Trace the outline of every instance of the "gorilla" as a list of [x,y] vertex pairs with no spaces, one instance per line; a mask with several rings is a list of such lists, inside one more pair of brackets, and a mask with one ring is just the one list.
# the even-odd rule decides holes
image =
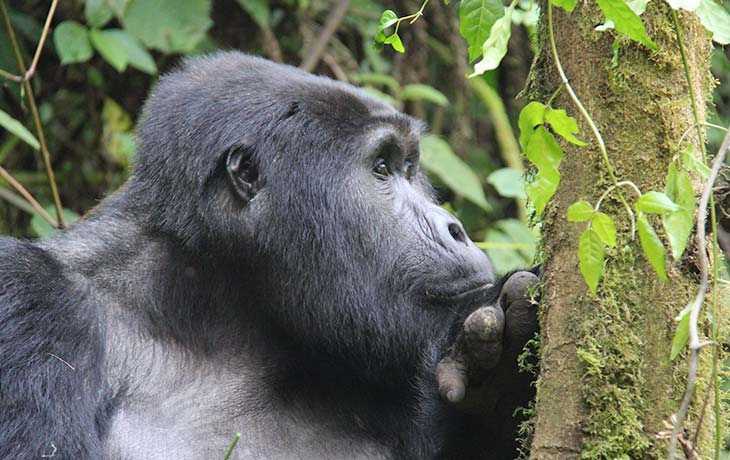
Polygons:
[[419,167],[419,136],[425,126],[351,86],[234,51],[190,59],[162,78],[144,108],[137,131],[138,158],[130,180],[81,221],[47,239],[33,242],[3,237],[0,246],[0,459],[124,460],[223,459],[237,432],[242,433],[230,459],[368,459],[511,459],[515,457],[515,408],[530,401],[532,376],[517,372],[517,355],[537,329],[537,315],[526,291],[538,281],[535,270],[518,272],[496,283],[489,259],[468,239],[460,222],[436,204],[433,191]]

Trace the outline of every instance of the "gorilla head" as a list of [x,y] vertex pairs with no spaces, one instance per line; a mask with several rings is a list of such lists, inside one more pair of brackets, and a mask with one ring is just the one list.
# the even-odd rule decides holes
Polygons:
[[[460,294],[494,281],[488,258],[468,239],[460,223],[435,203],[432,190],[418,165],[421,124],[351,86],[239,53],[225,53],[191,61],[163,78],[147,104],[139,129],[139,159],[129,189],[141,207],[154,210],[151,224],[202,256],[231,262],[247,291],[265,315],[309,346],[326,347],[332,354],[358,355],[359,363],[391,364],[401,368],[415,360],[435,328],[444,329],[435,310],[453,307]],[[370,365],[363,368],[369,376],[374,372]]]

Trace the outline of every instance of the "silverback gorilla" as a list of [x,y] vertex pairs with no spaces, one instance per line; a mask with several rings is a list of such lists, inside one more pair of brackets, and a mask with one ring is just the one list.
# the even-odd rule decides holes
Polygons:
[[526,270],[495,283],[490,261],[466,236],[460,223],[435,203],[434,194],[418,165],[421,124],[348,85],[231,51],[189,60],[161,79],[146,105],[138,129],[138,159],[130,181],[81,222],[38,243],[0,238],[0,459],[123,460],[222,460],[237,431],[242,434],[232,459],[400,459],[514,459],[515,408],[531,398],[530,376],[517,372],[516,356],[537,328],[535,308],[526,300],[526,289],[538,279]]

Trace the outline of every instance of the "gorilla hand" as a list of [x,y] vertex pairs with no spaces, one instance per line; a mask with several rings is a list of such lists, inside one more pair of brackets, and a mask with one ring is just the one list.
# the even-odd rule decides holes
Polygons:
[[539,278],[531,271],[519,271],[510,275],[502,287],[495,304],[481,306],[467,317],[460,332],[448,353],[438,364],[436,373],[440,394],[447,401],[454,404],[461,403],[468,398],[467,406],[480,412],[492,410],[501,390],[511,391],[510,386],[514,380],[526,380],[518,378],[517,358],[526,343],[538,329],[537,309],[529,297],[529,289],[539,283]]

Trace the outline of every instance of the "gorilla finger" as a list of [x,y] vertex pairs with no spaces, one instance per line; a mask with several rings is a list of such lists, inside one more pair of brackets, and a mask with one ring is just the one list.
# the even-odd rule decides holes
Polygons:
[[451,403],[457,403],[463,400],[466,392],[466,388],[468,384],[467,369],[465,363],[450,357],[446,357],[439,362],[436,371],[436,376],[440,395],[445,400]]
[[502,346],[505,324],[505,316],[501,308],[491,306],[479,308],[465,320],[463,340],[469,357],[470,364],[479,369],[491,369],[497,365],[502,354]]
[[530,340],[539,329],[538,311],[537,306],[527,299],[523,298],[512,303],[505,314],[505,337],[507,345],[511,349],[516,348],[521,349],[528,340]]
[[529,288],[539,283],[540,279],[534,274],[528,271],[520,271],[511,275],[509,279],[505,283],[501,290],[499,302],[503,309],[508,309],[512,303],[523,298],[527,295]]

